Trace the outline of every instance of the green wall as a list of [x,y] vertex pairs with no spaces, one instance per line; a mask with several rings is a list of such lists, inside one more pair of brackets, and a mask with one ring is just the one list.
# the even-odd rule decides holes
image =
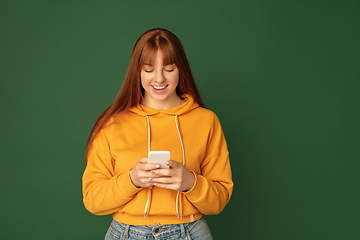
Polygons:
[[231,201],[220,215],[205,217],[216,239],[273,240],[301,240],[306,239],[347,240],[360,239],[360,176],[360,127],[359,99],[360,81],[360,1],[292,1],[278,0],[268,1],[250,0],[228,1],[120,1],[55,1],[1,1],[0,9],[1,144],[0,239],[103,239],[112,216],[94,216],[87,212],[82,203],[81,178],[84,169],[82,163],[85,145],[89,132],[97,117],[115,98],[126,71],[134,43],[143,32],[153,27],[162,27],[173,31],[183,43],[199,88],[208,108],[217,113],[223,126],[229,146],[235,187]]

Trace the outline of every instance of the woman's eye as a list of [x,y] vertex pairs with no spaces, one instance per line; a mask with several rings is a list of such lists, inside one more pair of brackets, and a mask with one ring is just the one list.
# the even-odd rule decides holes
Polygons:
[[174,71],[174,69],[165,69],[166,72],[170,72]]
[[143,70],[147,73],[150,73],[154,71],[152,70]]

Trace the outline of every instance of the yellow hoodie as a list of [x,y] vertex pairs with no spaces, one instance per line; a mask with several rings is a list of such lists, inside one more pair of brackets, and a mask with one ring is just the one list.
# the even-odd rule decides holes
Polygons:
[[[92,213],[98,215],[112,214],[115,220],[122,223],[132,225],[177,224],[195,221],[201,218],[203,214],[211,215],[220,213],[229,201],[233,187],[228,149],[220,123],[216,115],[212,111],[202,108],[188,95],[184,95],[185,104],[166,110],[159,111],[142,105],[129,109],[125,114],[113,116],[95,138],[88,154],[88,163],[83,175],[83,187],[84,205]],[[195,183],[193,188],[186,192],[178,192],[157,187],[149,188],[138,188],[133,185],[129,173],[138,161],[147,156],[149,151],[171,151],[171,159],[184,164],[186,168],[195,174]]]

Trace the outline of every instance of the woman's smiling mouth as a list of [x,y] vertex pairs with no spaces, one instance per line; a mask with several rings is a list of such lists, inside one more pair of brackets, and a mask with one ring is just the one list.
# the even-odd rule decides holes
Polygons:
[[165,89],[168,85],[163,86],[159,86],[151,85],[151,87],[152,87],[156,90],[161,90]]

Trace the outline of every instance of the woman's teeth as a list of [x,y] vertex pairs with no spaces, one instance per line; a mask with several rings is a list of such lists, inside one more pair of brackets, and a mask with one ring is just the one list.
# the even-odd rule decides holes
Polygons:
[[167,86],[152,86],[154,89],[159,90],[165,89]]

